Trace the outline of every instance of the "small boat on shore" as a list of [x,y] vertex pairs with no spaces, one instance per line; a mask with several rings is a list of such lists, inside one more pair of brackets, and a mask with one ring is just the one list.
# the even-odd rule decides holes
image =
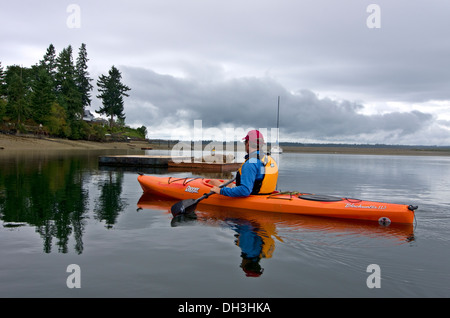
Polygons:
[[271,146],[271,150],[270,153],[273,154],[281,154],[283,151],[281,147],[277,146],[273,146],[272,148]]

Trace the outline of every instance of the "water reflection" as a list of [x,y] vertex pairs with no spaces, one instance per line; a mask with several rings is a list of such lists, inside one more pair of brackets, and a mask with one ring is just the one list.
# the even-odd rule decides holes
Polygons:
[[68,249],[69,236],[73,235],[75,239],[75,249],[78,254],[82,253],[83,247],[82,236],[85,225],[84,219],[87,205],[88,193],[83,187],[85,176],[81,173],[83,161],[75,159],[65,160],[61,158],[56,160],[43,157],[31,164],[25,160],[18,160],[12,165],[2,165],[0,176],[0,215],[2,220],[8,223],[13,222],[31,225],[36,227],[36,231],[43,239],[43,250],[47,253],[51,252],[54,244],[53,239],[57,238],[56,245],[59,252],[66,253]]
[[[83,239],[89,211],[89,192],[87,188],[93,177],[90,172],[93,162],[84,157],[48,156],[29,157],[18,157],[7,160],[3,158],[0,170],[0,218],[3,222],[3,227],[8,228],[24,226],[34,226],[37,232],[43,241],[43,251],[50,254],[56,245],[58,253],[68,253],[70,237],[75,240],[74,249],[77,254],[81,254],[84,248]],[[123,178],[123,172],[117,172],[109,171],[98,176],[99,196],[96,200],[96,205],[93,213],[95,219],[105,222],[108,229],[116,222],[118,214],[127,206],[121,197]]]
[[125,169],[104,167],[98,167],[98,152],[91,155],[84,154],[53,152],[38,152],[12,156],[2,156],[0,168],[0,218],[3,228],[11,230],[32,225],[41,239],[44,253],[50,253],[56,251],[60,253],[69,253],[71,241],[76,254],[82,254],[85,246],[83,239],[90,218],[104,223],[106,229],[112,229],[117,223],[118,218],[128,205],[127,199],[123,192],[124,177],[126,173],[144,170],[146,172],[167,173],[168,169],[142,168]]
[[[291,237],[292,233],[303,235],[314,232],[322,237],[328,235],[341,238],[347,236],[353,243],[356,237],[364,237],[369,240],[374,239],[378,240],[384,239],[397,244],[402,244],[414,241],[414,226],[410,224],[392,224],[388,226],[382,226],[375,222],[335,219],[276,213],[261,212],[210,206],[199,204],[195,213],[180,215],[171,219],[171,227],[201,224],[208,226],[217,226],[232,229],[235,233],[235,243],[241,250],[241,256],[242,260],[240,266],[247,277],[259,277],[264,271],[259,261],[264,258],[270,258],[274,255],[276,243],[285,243],[284,236],[288,241],[299,240]],[[170,214],[170,207],[178,201],[167,199],[144,193],[137,203],[138,209],[161,210]]]
[[229,227],[236,232],[235,238],[236,236],[235,244],[241,248],[241,255],[242,261],[240,266],[248,277],[258,277],[264,272],[259,262],[263,258],[271,258],[275,247],[275,243],[271,235],[263,228],[258,223],[243,219],[235,218],[234,219],[230,218],[225,220]]
[[99,196],[96,203],[94,214],[95,219],[106,222],[106,228],[111,229],[116,222],[118,215],[123,211],[127,204],[125,200],[121,197],[124,172],[115,172],[110,170],[103,174],[103,179],[98,183]]
[[[225,217],[222,219],[215,219],[210,216],[202,216],[198,217],[196,213],[180,214],[172,219],[171,224],[172,227],[183,225],[194,222],[199,222],[211,225],[216,225],[228,227],[234,231],[236,240],[234,242],[241,250],[241,255],[242,260],[240,266],[247,277],[258,277],[262,275],[263,269],[259,261],[263,258],[271,258],[275,247],[275,242],[273,238],[275,235],[275,226],[268,228],[266,223],[264,226],[256,221],[237,217]],[[144,201],[140,201],[140,207],[146,204]]]

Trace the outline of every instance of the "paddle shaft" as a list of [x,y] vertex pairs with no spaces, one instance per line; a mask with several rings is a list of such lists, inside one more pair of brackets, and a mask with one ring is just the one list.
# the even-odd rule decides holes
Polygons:
[[[207,198],[216,192],[210,191],[209,193],[205,194],[199,198],[195,200],[195,204],[196,204],[202,200]],[[219,188],[222,188],[230,184],[235,181],[236,178],[234,178],[220,185]]]
[[[175,216],[182,214],[186,214],[194,212],[195,209],[198,203],[199,202],[204,199],[215,193],[215,192],[211,191],[210,192],[205,194],[199,198],[195,200],[193,199],[188,199],[180,201],[171,207],[171,213]],[[236,177],[220,185],[219,188],[225,187],[226,186],[235,181]]]

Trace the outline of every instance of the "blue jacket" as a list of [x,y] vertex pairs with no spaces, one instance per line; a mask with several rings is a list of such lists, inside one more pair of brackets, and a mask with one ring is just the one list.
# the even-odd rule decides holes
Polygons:
[[264,166],[262,162],[258,159],[252,154],[259,154],[259,151],[256,151],[250,155],[246,155],[245,159],[248,160],[241,166],[241,174],[240,185],[232,188],[225,187],[220,189],[220,194],[223,195],[233,197],[245,197],[251,194],[256,180],[262,180],[264,177]]

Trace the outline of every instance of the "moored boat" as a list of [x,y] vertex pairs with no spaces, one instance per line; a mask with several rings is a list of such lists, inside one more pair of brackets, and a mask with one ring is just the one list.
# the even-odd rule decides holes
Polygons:
[[271,149],[270,153],[273,154],[281,154],[283,152],[282,148],[277,145],[278,146],[273,146]]

